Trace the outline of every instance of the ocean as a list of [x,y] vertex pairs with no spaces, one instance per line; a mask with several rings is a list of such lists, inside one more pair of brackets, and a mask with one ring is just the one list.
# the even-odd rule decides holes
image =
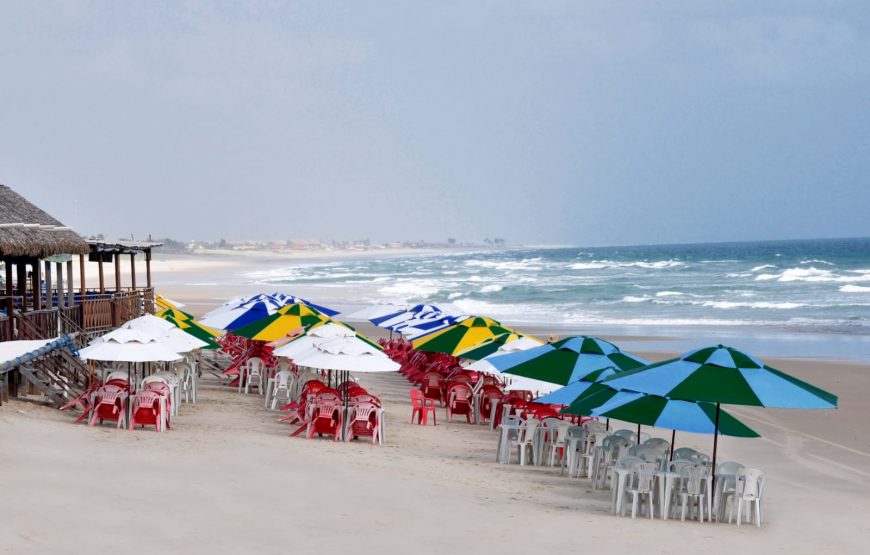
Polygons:
[[729,340],[753,346],[765,345],[768,356],[837,356],[870,360],[870,238],[846,239],[607,247],[521,248],[317,262],[303,262],[246,273],[244,278],[266,290],[290,291],[345,310],[383,302],[447,304],[465,313],[487,315],[514,325],[545,327],[567,332],[666,337],[647,347],[678,348],[706,340]]

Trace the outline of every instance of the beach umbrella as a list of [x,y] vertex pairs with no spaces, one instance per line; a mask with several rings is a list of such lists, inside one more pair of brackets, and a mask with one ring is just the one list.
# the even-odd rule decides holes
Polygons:
[[401,365],[393,361],[382,351],[375,348],[370,344],[355,337],[335,337],[317,345],[310,351],[294,359],[297,365],[326,370],[367,373],[378,372],[394,372],[400,369]]
[[370,319],[371,322],[377,326],[389,329],[393,326],[400,324],[408,320],[425,318],[428,315],[439,315],[444,314],[439,308],[433,305],[423,304],[419,304],[409,308],[400,310],[393,313]]
[[204,325],[213,328],[232,331],[267,317],[276,313],[280,306],[276,306],[273,302],[259,301],[246,302],[240,305],[211,312],[200,321]]
[[155,305],[161,310],[171,309],[176,308],[181,308],[185,306],[184,304],[173,300],[158,294],[155,297]]
[[167,316],[164,319],[174,325],[180,330],[206,343],[207,344],[201,348],[207,350],[214,350],[222,348],[215,340],[220,334],[192,320],[179,321]]
[[323,325],[312,328],[302,335],[276,348],[272,353],[276,356],[281,356],[292,359],[301,354],[309,351],[322,343],[338,337],[352,337],[356,336],[356,332],[347,326],[341,325],[334,322],[330,322]]
[[566,338],[556,342],[525,350],[492,357],[486,360],[498,371],[507,374],[535,379],[561,385],[565,385],[583,379],[596,371],[612,368],[619,370],[626,370],[638,368],[648,364],[647,360],[622,351],[615,345],[602,339],[585,336],[575,336]]
[[192,320],[194,319],[193,315],[176,308],[170,308],[159,311],[153,315],[159,318],[172,318],[176,320]]
[[[456,355],[456,357],[474,361],[478,361],[496,353],[505,354],[503,353],[523,350],[527,344],[529,348],[540,346],[542,342],[534,338],[516,333],[504,333],[484,341],[478,345],[461,352]],[[522,342],[520,346],[513,348],[505,348],[520,341]]]
[[433,331],[455,323],[470,316],[466,314],[458,315],[451,315],[443,313],[427,313],[418,318],[411,319],[389,327],[388,329],[402,333],[404,335],[415,335],[421,332]]
[[207,346],[207,342],[198,339],[182,331],[166,320],[149,315],[144,316],[128,321],[123,326],[96,338],[93,342],[115,341],[120,343],[135,342],[146,343],[150,341],[155,341],[177,353],[186,353]]
[[306,299],[292,295],[288,295],[280,293],[275,293],[270,296],[280,304],[285,306],[288,305],[302,304],[312,308],[322,314],[332,317],[340,313],[339,311],[314,303]]
[[233,334],[254,340],[265,341],[274,341],[285,337],[299,328],[307,329],[329,321],[329,317],[321,313],[312,307],[300,303],[296,303],[281,308],[274,314],[265,317],[233,330]]
[[701,434],[717,434],[746,438],[761,437],[755,432],[726,411],[719,409],[718,426],[716,425],[717,409],[715,404],[707,402],[696,402],[670,399],[659,396],[627,391],[618,391],[606,402],[592,411],[590,415],[609,418],[637,424]]
[[[615,388],[682,400],[713,402],[716,407],[715,426],[720,423],[721,404],[727,404],[779,408],[823,409],[837,407],[837,396],[766,365],[760,359],[721,344],[688,352],[680,357],[652,364],[607,378],[603,383]],[[715,469],[718,434],[714,434],[713,463]]]
[[171,350],[165,346],[154,340],[143,342],[135,341],[121,342],[111,339],[104,341],[97,341],[79,351],[79,355],[82,360],[89,360],[119,362],[164,362],[181,360],[183,356]]
[[[607,378],[620,372],[619,369],[612,367],[602,369],[593,371],[564,386],[557,386],[552,389],[550,393],[539,398],[535,401],[542,403],[560,405],[572,405],[572,404],[585,399],[592,394],[604,391],[611,391],[615,393],[618,390],[605,386],[599,386],[598,382],[605,380]],[[601,399],[602,403],[609,400],[610,396]],[[581,414],[576,412],[571,412],[568,414]],[[521,378],[517,381],[528,379],[529,378]]]
[[342,315],[342,319],[348,321],[369,321],[387,316],[401,313],[407,311],[407,306],[394,304],[382,304],[380,305],[373,305],[359,309],[353,312]]
[[487,317],[468,317],[442,329],[418,337],[411,342],[414,349],[431,352],[438,352],[453,355],[479,345],[485,341],[506,333],[516,333],[515,330],[502,326],[499,322]]

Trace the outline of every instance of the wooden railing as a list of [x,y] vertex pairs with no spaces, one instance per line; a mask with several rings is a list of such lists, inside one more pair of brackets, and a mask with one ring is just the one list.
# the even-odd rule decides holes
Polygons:
[[82,326],[86,331],[95,330],[108,329],[113,327],[113,303],[111,299],[107,297],[105,298],[89,299],[82,301],[81,307],[82,315]]
[[49,339],[58,337],[59,333],[58,311],[54,309],[47,309],[16,314],[17,322],[18,339],[32,340],[37,339]]

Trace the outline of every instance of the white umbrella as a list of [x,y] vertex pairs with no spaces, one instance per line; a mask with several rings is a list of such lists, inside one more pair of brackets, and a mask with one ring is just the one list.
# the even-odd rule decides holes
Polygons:
[[[184,332],[173,325],[161,319],[152,316],[150,320],[144,317],[129,321],[122,327],[107,333],[93,340],[92,344],[109,341],[113,341],[117,343],[147,343],[156,342],[176,353],[186,353],[204,347],[207,343]],[[169,324],[169,329],[154,321]]]
[[120,362],[157,362],[182,360],[182,356],[156,341],[146,342],[131,341],[123,343],[112,340],[95,342],[79,351],[80,358],[84,360],[90,360]]
[[311,351],[299,356],[295,361],[297,365],[318,369],[366,373],[375,372],[389,372],[398,371],[401,366],[375,347],[355,337],[338,337],[316,345]]
[[520,377],[515,379],[504,389],[507,391],[515,391],[519,390],[536,392],[539,396],[553,392],[564,387],[563,385],[552,383],[530,378]]
[[338,337],[355,337],[355,332],[347,327],[333,323],[329,323],[310,329],[306,334],[294,339],[280,347],[274,350],[273,355],[294,359],[298,356],[311,350],[320,344]]

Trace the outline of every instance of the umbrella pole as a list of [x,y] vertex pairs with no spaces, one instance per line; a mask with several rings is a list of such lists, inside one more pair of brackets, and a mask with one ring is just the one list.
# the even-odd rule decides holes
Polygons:
[[669,460],[673,460],[674,447],[675,439],[675,430],[672,430],[672,435],[670,449],[670,455]]
[[641,426],[642,425],[638,424],[636,440],[636,444],[639,445],[640,443]]
[[610,420],[608,417],[606,420],[606,430],[608,431],[610,430],[610,426],[609,425]]
[[720,404],[717,402],[716,409],[714,431],[714,442],[713,449],[712,468],[711,472],[712,480],[711,490],[715,492],[716,467],[717,453],[719,429],[720,408]]

